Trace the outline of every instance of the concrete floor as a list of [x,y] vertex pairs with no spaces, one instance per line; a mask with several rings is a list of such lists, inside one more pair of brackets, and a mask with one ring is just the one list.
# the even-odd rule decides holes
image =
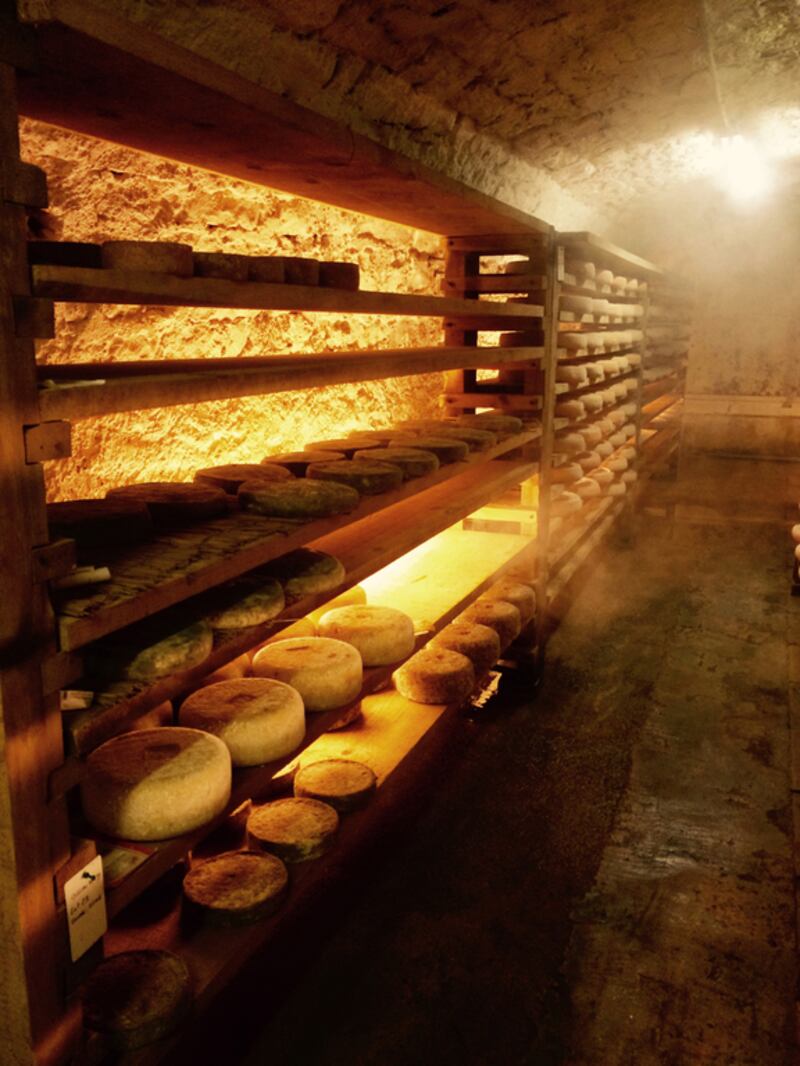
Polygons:
[[545,680],[536,697],[505,697],[486,715],[467,750],[445,768],[421,814],[368,871],[333,933],[242,1060],[244,1066],[429,1066],[624,1066],[719,1064],[774,1066],[792,1061],[795,1009],[795,915],[789,763],[789,641],[798,640],[800,600],[788,596],[790,553],[785,520],[787,500],[800,498],[797,469],[786,464],[705,459],[684,463],[677,483],[656,484],[653,502],[670,513],[643,517],[635,551],[610,548],[597,563],[550,647]]

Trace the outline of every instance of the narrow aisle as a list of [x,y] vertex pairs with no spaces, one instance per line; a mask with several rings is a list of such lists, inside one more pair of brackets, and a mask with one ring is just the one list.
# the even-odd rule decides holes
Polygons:
[[757,1062],[762,1066],[786,1062],[794,1000],[794,921],[788,791],[786,624],[789,603],[786,534],[772,524],[713,528],[646,520],[635,551],[612,550],[595,569],[551,645],[545,681],[535,698],[509,698],[480,726],[468,751],[442,769],[423,812],[377,863],[367,865],[337,928],[242,1060],[244,1066],[353,1066],[473,1066],[590,1066]]

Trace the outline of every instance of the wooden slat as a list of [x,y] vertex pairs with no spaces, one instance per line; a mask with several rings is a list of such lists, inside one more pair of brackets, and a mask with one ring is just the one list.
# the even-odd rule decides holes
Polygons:
[[540,274],[484,274],[463,278],[445,277],[442,282],[443,292],[450,294],[466,291],[501,294],[512,293],[531,293],[531,302],[544,303],[544,289],[546,285],[546,277]]
[[524,328],[541,315],[541,309],[533,305],[482,302],[478,313],[475,301],[434,296],[377,292],[254,282],[237,282],[213,278],[183,278],[171,275],[145,272],[42,265],[34,265],[32,269],[34,293],[57,301],[168,306],[222,307],[248,309],[314,311],[359,314],[379,314],[458,318],[471,317],[477,315],[501,323],[495,328]]
[[471,409],[476,407],[487,408],[494,408],[501,412],[529,412],[541,410],[543,398],[539,395],[525,395],[520,393],[481,391],[477,390],[469,393],[448,393],[445,397],[445,403],[447,407],[463,409]]
[[442,466],[436,473],[407,482],[396,491],[362,499],[353,514],[301,523],[280,522],[240,513],[171,534],[163,534],[147,544],[121,554],[117,562],[111,561],[112,580],[85,597],[72,596],[60,605],[59,627],[62,650],[71,650],[208,589],[298,547],[320,539],[344,527],[355,527],[360,520],[412,497],[425,507],[425,490],[452,479],[452,492],[467,491],[474,479],[489,492],[529,476],[530,464],[492,459],[533,439],[524,432],[495,446],[485,453],[473,453],[470,462]]
[[49,21],[36,26],[41,70],[21,85],[21,108],[24,114],[57,125],[231,176],[444,235],[451,233],[507,232],[534,235],[551,231],[549,225],[424,166],[256,84],[113,13],[109,8],[76,0],[48,0]]
[[[38,367],[40,380],[83,381],[82,385],[61,385],[40,391],[41,418],[66,418],[73,421],[108,413],[162,407],[258,394],[262,395],[358,381],[375,380],[470,367],[492,368],[535,359],[539,349],[471,348],[430,348],[235,359],[183,360],[132,363],[55,365]],[[183,372],[181,364],[192,364]]]
[[462,235],[454,235],[459,231],[452,231],[447,240],[448,251],[459,253],[475,253],[481,256],[516,255],[530,258],[532,262],[545,262],[547,254],[547,237],[553,230],[548,226],[537,235],[487,230],[478,233],[472,228],[468,231],[462,229]]
[[630,273],[648,278],[663,277],[663,273],[657,265],[624,249],[597,235],[586,231],[563,231],[558,233],[557,239],[564,246],[567,258],[581,258],[605,267],[618,269],[621,274]]

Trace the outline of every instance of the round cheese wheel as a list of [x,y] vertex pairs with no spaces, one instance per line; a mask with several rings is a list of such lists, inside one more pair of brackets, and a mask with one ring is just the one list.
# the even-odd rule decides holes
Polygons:
[[442,436],[462,441],[468,445],[470,451],[486,451],[497,443],[498,438],[494,432],[481,428],[475,428],[457,424],[453,422],[439,422],[429,424],[422,428],[435,432],[436,436]]
[[417,447],[434,454],[441,464],[466,460],[469,453],[469,447],[466,442],[453,438],[430,436],[421,433],[417,436],[398,436],[389,442],[390,448],[401,447]]
[[322,615],[318,625],[320,636],[333,638],[351,644],[358,651],[365,666],[378,666],[398,662],[413,653],[415,645],[414,625],[410,617],[398,610],[384,606],[355,605],[335,608]]
[[377,779],[371,768],[357,761],[344,759],[328,759],[312,763],[304,764],[297,772],[294,779],[294,793],[296,797],[306,797],[327,803],[339,812],[347,812],[365,805],[376,791]]
[[195,482],[215,487],[229,494],[235,495],[240,487],[244,482],[252,480],[265,481],[279,481],[288,480],[292,476],[290,471],[279,465],[251,464],[230,464],[198,470],[194,476]]
[[597,451],[586,451],[578,453],[574,458],[577,464],[580,465],[584,472],[592,470],[601,463],[601,458]]
[[603,434],[599,427],[593,424],[589,424],[581,428],[581,433],[589,450],[603,439]]
[[619,428],[626,422],[626,417],[623,411],[619,409],[614,409],[607,412],[605,418],[615,428]]
[[481,597],[472,604],[458,617],[458,621],[468,621],[488,626],[496,631],[500,640],[501,649],[505,650],[508,646],[521,632],[522,624],[520,612],[517,607],[508,601],[497,599],[490,599]]
[[381,443],[367,436],[353,435],[353,437],[320,441],[305,444],[303,454],[309,454],[324,453],[324,458],[316,459],[313,462],[324,461],[337,461],[342,458],[351,459],[355,452],[373,445],[377,446]]
[[472,694],[476,679],[474,667],[470,659],[459,653],[440,646],[427,646],[413,656],[394,673],[393,678],[396,689],[404,697],[414,702],[429,704],[461,704]]
[[440,648],[463,655],[471,661],[476,678],[482,677],[499,659],[501,652],[499,637],[495,630],[487,626],[476,623],[462,621],[451,623],[430,640],[429,648]]
[[796,543],[800,544],[800,524],[796,524],[792,526],[791,535],[793,539]]
[[113,955],[100,962],[88,978],[81,992],[84,1025],[89,1029],[102,1034],[116,1051],[131,1051],[161,1039],[172,1033],[186,1014],[191,1002],[191,984],[188,970],[182,959],[170,952],[159,950],[136,950]]
[[590,477],[584,477],[572,486],[572,490],[583,499],[587,499],[601,495],[601,489],[598,481]]
[[155,525],[175,525],[211,519],[228,512],[227,496],[222,490],[206,485],[185,483],[153,482],[120,487],[107,491],[106,498],[112,500],[127,500],[146,505]]
[[231,760],[227,747],[219,738],[198,730],[178,727],[165,727],[123,734],[106,742],[88,756],[81,791],[83,810],[88,821],[97,831],[112,837],[141,841],[166,839],[189,832],[206,824],[223,811],[230,797],[231,781]]
[[400,468],[405,480],[426,475],[435,471],[439,468],[439,461],[435,454],[418,448],[387,447],[358,451],[354,455],[354,461],[368,460],[388,463]]
[[626,495],[627,487],[624,482],[619,481],[611,484],[606,490],[606,494],[613,497]]
[[304,477],[310,463],[340,460],[346,458],[345,453],[319,449],[304,451],[284,453],[267,456],[261,463],[267,468],[277,467],[285,469],[289,473],[298,477]]
[[183,891],[187,901],[202,913],[209,924],[228,926],[251,924],[273,913],[281,903],[288,887],[288,873],[283,862],[276,856],[254,851],[231,851],[193,865],[183,882]]
[[329,804],[316,799],[304,797],[289,797],[253,809],[247,820],[247,831],[251,845],[272,853],[287,863],[303,862],[317,858],[329,850],[333,843],[339,826],[339,817],[336,809]]
[[[483,598],[491,600],[501,600],[512,604],[519,612],[522,627],[526,626],[534,617],[536,612],[536,597],[535,590],[529,585],[504,577],[491,586],[484,594]],[[582,482],[578,482],[574,488],[575,492]]]
[[586,414],[586,409],[582,401],[575,399],[562,401],[555,403],[555,415],[573,420],[580,420],[585,418]]
[[555,484],[559,484],[564,483],[568,484],[577,481],[583,476],[583,470],[579,464],[573,462],[554,468],[551,475],[551,481]]
[[194,269],[193,251],[190,245],[176,242],[156,241],[135,241],[124,240],[103,242],[101,250],[103,268],[112,269],[166,273],[187,277],[192,276]]
[[636,482],[638,478],[638,474],[636,470],[629,470],[624,471],[621,475],[620,480],[626,484],[630,484]]
[[[595,383],[603,381],[605,377],[605,373],[601,364],[599,363],[590,363],[585,365],[590,383]],[[599,396],[603,403],[602,393],[594,394]]]
[[592,470],[588,476],[599,485],[601,489],[606,487],[614,481],[614,473],[606,467],[598,467]]
[[90,648],[86,657],[87,668],[91,674],[116,680],[152,681],[193,668],[203,662],[211,653],[213,646],[213,632],[207,622],[201,621],[179,630],[168,633],[146,644],[144,634],[146,622],[137,627],[133,636],[116,635]]
[[319,284],[324,287],[343,289],[350,291],[358,291],[360,284],[360,270],[358,264],[346,262],[323,262],[319,262]]
[[299,692],[307,711],[312,712],[330,710],[350,703],[360,695],[363,675],[362,660],[357,650],[351,645],[335,639],[319,637],[301,638],[280,640],[266,645],[258,651],[251,664],[254,676],[272,678],[289,684]]
[[614,447],[609,441],[602,441],[593,450],[599,455],[601,459],[606,459],[614,453]]
[[628,438],[624,432],[620,431],[614,433],[610,436],[609,441],[615,448],[619,448],[624,445]]
[[480,412],[475,414],[461,414],[457,420],[457,424],[472,428],[485,429],[497,435],[499,439],[521,433],[524,428],[524,424],[520,418],[510,415],[505,415],[494,412]]
[[335,589],[345,581],[346,577],[345,569],[341,562],[333,556],[326,553],[306,548],[300,548],[279,557],[261,569],[277,579],[283,587],[287,603],[292,603],[309,596],[315,595]]
[[556,441],[556,448],[571,456],[577,453],[585,451],[585,441],[582,435],[576,431],[557,436]]
[[206,620],[213,630],[230,630],[260,625],[279,615],[285,606],[284,588],[273,578],[246,575],[241,578],[225,584],[210,594],[208,600],[211,610],[206,616]]
[[144,503],[126,499],[85,499],[47,504],[47,517],[50,539],[68,538],[76,541],[78,561],[91,561],[99,559],[105,551],[134,544],[150,538],[153,534],[153,522],[148,508]]
[[630,445],[620,449],[620,455],[628,460],[629,462],[635,459],[637,455],[637,450],[635,446],[630,446]]
[[241,485],[238,492],[238,499],[242,510],[275,518],[310,519],[348,513],[357,507],[360,497],[356,489],[346,484],[300,479],[292,479],[288,481],[276,482],[248,481]]
[[239,282],[244,282],[248,280],[249,272],[249,258],[242,254],[213,252],[198,252],[194,251],[193,256],[194,275],[201,277],[210,277]]
[[580,364],[572,365],[568,363],[561,362],[556,365],[555,381],[580,386],[588,383],[588,372],[585,366]]
[[311,464],[306,471],[306,478],[340,484],[353,489],[364,495],[377,495],[399,487],[403,480],[403,470],[397,465],[375,460],[355,459]]
[[615,473],[621,472],[627,469],[628,465],[628,460],[621,456],[614,456],[606,461],[606,466]]
[[204,731],[219,737],[227,745],[233,766],[251,766],[260,765],[286,756],[299,746],[305,735],[305,715],[303,701],[298,691],[283,682],[261,677],[246,677],[220,682],[197,690],[184,700],[179,713],[180,725]]
[[566,517],[581,510],[583,505],[581,498],[572,492],[565,492],[551,502],[551,515],[554,517]]

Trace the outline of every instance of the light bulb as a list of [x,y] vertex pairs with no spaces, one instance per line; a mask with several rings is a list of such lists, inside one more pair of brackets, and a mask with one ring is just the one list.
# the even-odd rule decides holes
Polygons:
[[716,180],[732,199],[740,203],[753,203],[762,199],[771,190],[773,183],[773,175],[765,161],[761,149],[739,134],[722,138],[717,147],[715,163]]

